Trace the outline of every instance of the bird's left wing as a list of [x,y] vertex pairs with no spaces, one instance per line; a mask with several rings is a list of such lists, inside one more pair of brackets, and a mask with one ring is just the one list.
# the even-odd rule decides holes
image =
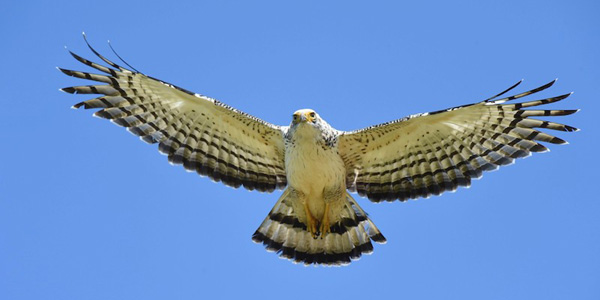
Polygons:
[[123,126],[146,142],[151,143],[159,143],[159,151],[168,156],[170,163],[183,165],[186,170],[196,172],[233,187],[243,186],[250,190],[269,191],[286,186],[283,135],[286,128],[273,125],[228,106],[214,99],[193,93],[165,82],[122,67],[103,57],[90,46],[92,51],[112,68],[92,62],[71,52],[72,56],[82,63],[107,74],[95,74],[58,68],[64,73],[70,76],[106,83],[106,85],[93,85],[62,88],[64,92],[76,94],[103,94],[103,96],[76,104],[73,108],[101,108],[94,115],[108,119],[117,124]]
[[539,100],[513,104],[504,103],[544,90],[552,85],[554,81],[540,87],[517,95],[495,100],[495,99],[517,86],[520,82],[496,96],[481,102],[440,111],[414,115],[394,121],[351,132],[344,132],[338,139],[339,151],[347,167],[347,188],[376,202],[381,201],[405,200],[438,195],[445,191],[453,191],[459,186],[469,186],[472,178],[480,178],[483,171],[488,171],[513,162],[515,158],[528,156],[532,152],[543,152],[549,150],[537,141],[559,144],[567,143],[561,139],[535,129],[542,128],[564,131],[577,131],[574,127],[547,121],[528,118],[532,116],[559,116],[573,114],[578,110],[522,110],[526,108],[556,102],[567,98],[570,94]]

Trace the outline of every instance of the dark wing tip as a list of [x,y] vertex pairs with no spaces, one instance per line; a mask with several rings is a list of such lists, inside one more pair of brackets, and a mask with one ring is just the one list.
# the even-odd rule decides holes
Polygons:
[[523,78],[516,83],[511,86],[505,90],[489,98],[484,100],[484,101],[488,102],[491,101],[496,98],[502,95],[503,95],[511,90],[515,88],[519,85],[525,80]]
[[564,144],[568,144],[568,142],[562,139],[557,137],[553,137],[550,141],[547,142],[554,144],[560,144],[558,145]]
[[73,71],[71,70],[65,69],[58,67],[55,68],[57,69],[63,73],[69,76],[74,76],[73,73]]
[[80,56],[73,52],[69,50],[68,51],[70,54],[71,55],[76,59],[79,61],[86,60],[84,59]]
[[124,60],[116,51],[113,47],[109,39],[108,44],[109,46],[112,51],[122,62],[133,70],[138,73],[142,73],[135,68]]
[[122,67],[108,59],[102,55],[91,46],[87,39],[87,37],[84,32],[83,35],[83,37],[85,42],[90,50],[98,57],[111,66],[118,69],[123,69]]
[[70,94],[74,94],[76,93],[76,89],[73,87],[67,87],[59,89],[60,91],[65,92]]
[[563,110],[563,114],[561,115],[570,115],[576,113],[580,111],[580,109],[575,109],[571,110]]
[[85,106],[85,102],[81,102],[76,104],[70,107],[73,109],[78,109],[83,106]]
[[529,151],[534,152],[546,152],[550,150],[542,144],[538,144],[529,149]]
[[104,110],[99,110],[94,113],[93,116],[96,117],[104,119],[112,119],[112,116]]
[[546,84],[539,87],[533,90],[532,89],[532,93],[538,92],[546,89],[552,86],[557,82],[558,78],[555,78],[555,79]]

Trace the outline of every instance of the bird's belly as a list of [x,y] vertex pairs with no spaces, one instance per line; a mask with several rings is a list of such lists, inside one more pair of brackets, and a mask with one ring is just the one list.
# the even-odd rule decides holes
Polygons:
[[301,221],[306,223],[307,217],[305,213],[306,208],[316,218],[321,220],[325,212],[326,203],[330,203],[330,208],[329,217],[331,222],[337,222],[339,219],[338,212],[344,204],[345,194],[345,166],[341,158],[335,148],[323,148],[318,145],[306,145],[296,146],[291,149],[286,149],[286,156],[285,160],[286,166],[288,185],[295,191],[296,195],[292,204]]
[[315,144],[310,145],[298,146],[286,151],[286,167],[288,184],[295,189],[308,197],[312,199],[325,201],[330,199],[320,199],[327,196],[327,192],[333,190],[338,190],[345,191],[345,167],[341,158],[335,148],[324,148]]

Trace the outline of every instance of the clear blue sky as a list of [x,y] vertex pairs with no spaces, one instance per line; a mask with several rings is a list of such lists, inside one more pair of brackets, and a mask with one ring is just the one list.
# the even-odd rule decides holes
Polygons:
[[[598,111],[600,107],[600,5],[598,1],[504,1],[495,5],[474,1],[192,1],[180,3],[173,1],[95,1],[95,5],[74,1],[8,1],[0,11],[2,106],[0,117],[2,137],[0,176],[0,299],[222,299],[234,297],[306,299],[310,297],[416,299],[600,299],[600,202],[598,198]],[[83,30],[98,50],[112,58],[107,39],[128,62],[145,73],[217,99],[275,124],[288,124],[293,110],[309,107],[315,109],[333,126],[342,130],[356,129],[415,113],[431,111],[482,100],[525,78],[519,91],[538,86],[558,77],[558,83],[540,96],[552,96],[574,91],[572,97],[551,107],[583,109],[580,113],[557,120],[583,129],[579,133],[557,133],[570,142],[485,175],[470,188],[436,197],[403,203],[372,204],[362,197],[359,202],[390,241],[385,245],[375,245],[375,252],[343,268],[303,267],[278,258],[249,239],[281,193],[265,194],[232,189],[170,165],[155,147],[144,144],[123,129],[91,116],[92,111],[75,111],[69,107],[87,97],[61,93],[57,89],[85,82],[62,75],[55,67],[87,70],[65,52],[64,47],[93,59],[80,34]]]

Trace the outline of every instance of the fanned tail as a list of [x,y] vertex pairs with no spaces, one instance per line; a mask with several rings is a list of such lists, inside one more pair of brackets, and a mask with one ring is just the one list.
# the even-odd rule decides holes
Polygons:
[[386,243],[385,238],[352,197],[346,192],[346,202],[342,213],[342,218],[337,222],[332,224],[329,232],[322,238],[315,239],[307,229],[306,225],[301,222],[293,208],[292,199],[288,189],[286,189],[266,218],[252,236],[254,242],[263,244],[268,251],[277,252],[282,258],[286,258],[296,263],[303,263],[307,265],[315,264],[330,265],[347,265],[353,260],[359,259],[362,254],[370,254],[373,250],[372,240],[378,243]]

